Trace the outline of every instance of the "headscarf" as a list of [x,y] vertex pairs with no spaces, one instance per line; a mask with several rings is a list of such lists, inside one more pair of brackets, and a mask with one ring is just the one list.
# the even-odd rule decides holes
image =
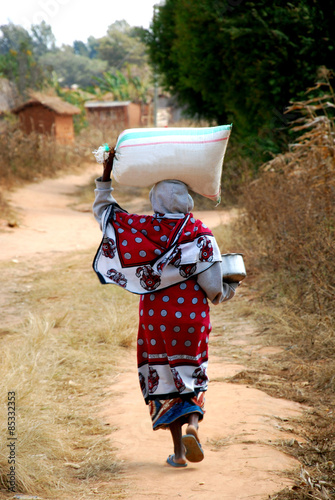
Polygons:
[[150,192],[149,196],[154,212],[162,214],[170,213],[173,214],[179,213],[184,214],[191,212],[194,206],[193,198],[189,194],[187,185],[180,181],[176,180],[163,180],[154,185]]

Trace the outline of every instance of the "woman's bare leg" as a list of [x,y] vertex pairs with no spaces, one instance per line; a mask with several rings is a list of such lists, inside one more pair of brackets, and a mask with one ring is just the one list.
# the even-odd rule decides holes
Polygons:
[[185,450],[184,446],[182,442],[182,428],[181,424],[180,419],[175,420],[177,421],[171,423],[169,426],[173,441],[174,447],[174,461],[177,463],[186,463]]
[[190,435],[190,434],[194,436],[198,442],[200,442],[198,434],[199,422],[199,413],[195,412],[196,413],[191,413],[188,418],[188,424],[186,430],[186,434]]
[[199,413],[195,412],[196,413],[191,413],[188,418],[188,426],[192,426],[193,427],[197,430],[198,430],[199,424]]

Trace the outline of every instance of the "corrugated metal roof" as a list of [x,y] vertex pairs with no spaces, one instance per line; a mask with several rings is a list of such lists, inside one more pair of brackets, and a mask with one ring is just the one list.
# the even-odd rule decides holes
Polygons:
[[132,101],[88,101],[84,104],[86,108],[101,108],[120,107],[124,107],[128,106],[131,102]]
[[11,111],[16,114],[22,110],[35,104],[39,103],[61,115],[70,115],[79,114],[80,112],[79,108],[63,100],[57,96],[50,96],[39,93],[35,92],[37,93],[33,93],[31,98],[20,106]]

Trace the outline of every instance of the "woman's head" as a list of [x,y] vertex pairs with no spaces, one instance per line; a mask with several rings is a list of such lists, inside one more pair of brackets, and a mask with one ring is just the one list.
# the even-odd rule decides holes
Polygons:
[[154,212],[159,213],[188,213],[193,209],[194,205],[192,197],[189,195],[187,185],[180,181],[176,180],[164,180],[154,185],[150,192],[149,196]]

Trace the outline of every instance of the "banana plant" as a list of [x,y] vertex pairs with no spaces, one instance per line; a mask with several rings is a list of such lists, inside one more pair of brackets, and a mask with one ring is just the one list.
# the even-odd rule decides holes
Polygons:
[[116,100],[130,100],[130,94],[129,90],[130,84],[129,80],[123,75],[121,71],[117,70],[114,72],[108,71],[103,73],[103,78],[95,78],[101,91],[104,92],[112,92]]

